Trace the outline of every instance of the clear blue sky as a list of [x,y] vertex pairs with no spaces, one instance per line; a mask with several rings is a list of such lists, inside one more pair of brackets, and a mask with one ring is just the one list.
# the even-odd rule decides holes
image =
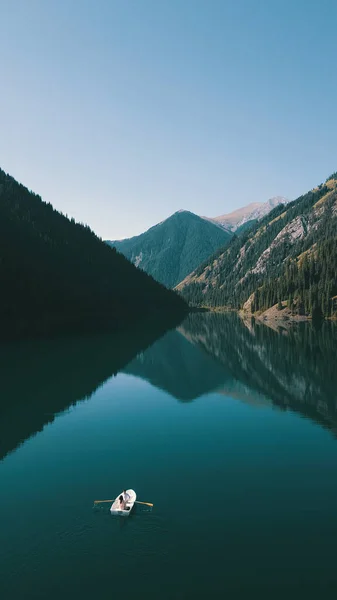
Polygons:
[[330,0],[0,0],[1,25],[0,166],[60,210],[90,225],[102,238],[117,239],[138,234],[182,207],[207,217],[219,215],[253,201],[264,201],[277,194],[292,199],[316,185],[337,169],[337,94],[336,71],[337,41],[337,2]]

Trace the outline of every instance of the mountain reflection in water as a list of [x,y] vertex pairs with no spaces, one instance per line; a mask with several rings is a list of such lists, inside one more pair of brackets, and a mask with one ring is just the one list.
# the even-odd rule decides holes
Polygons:
[[168,320],[148,320],[123,332],[91,335],[71,336],[49,339],[29,340],[0,344],[0,460],[7,454],[37,432],[42,430],[45,425],[53,421],[56,415],[80,401],[88,399],[105,381],[114,376],[139,352],[143,351],[171,327],[178,325],[174,316]]
[[191,313],[176,330],[166,330],[172,323],[151,328],[146,324],[140,328],[117,336],[101,335],[44,341],[15,343],[0,346],[0,375],[1,389],[0,412],[0,459],[54,419],[55,415],[79,401],[89,398],[96,389],[111,377],[121,371],[145,380],[182,402],[192,401],[203,395],[215,392],[255,405],[267,405],[296,411],[337,433],[337,371],[336,367],[337,323],[323,322],[318,330],[310,323],[298,323],[282,329],[272,328],[254,321],[243,322],[235,313]]
[[337,371],[336,367],[337,323],[326,321],[317,328],[310,322],[292,323],[282,327],[270,326],[254,320],[244,321],[234,313],[195,313],[188,316],[178,329],[170,332],[136,358],[125,368],[124,372],[140,377],[182,401],[193,400],[204,394],[216,391],[256,405],[269,404],[284,410],[288,408],[297,411],[337,433]]

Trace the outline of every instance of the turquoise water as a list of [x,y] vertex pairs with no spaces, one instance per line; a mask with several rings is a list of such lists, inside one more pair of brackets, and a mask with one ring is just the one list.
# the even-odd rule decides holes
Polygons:
[[[337,591],[336,552],[337,517],[336,372],[335,355],[337,328],[327,322],[317,331],[310,324],[279,332],[262,325],[243,324],[235,315],[192,315],[175,331],[170,331],[146,350],[125,337],[123,343],[134,356],[120,360],[120,341],[111,337],[27,344],[3,349],[1,415],[2,460],[0,464],[1,508],[0,576],[2,597],[10,600],[44,598],[107,599],[132,595],[142,598],[205,598],[214,595],[231,598],[292,597],[328,597]],[[93,508],[94,499],[114,498],[123,487],[136,489],[138,499],[155,503],[153,510],[140,506],[126,519],[110,516],[109,505]]]

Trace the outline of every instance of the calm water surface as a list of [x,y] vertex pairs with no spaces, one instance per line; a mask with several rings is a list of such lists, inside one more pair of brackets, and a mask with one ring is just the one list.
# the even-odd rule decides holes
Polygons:
[[[3,599],[112,599],[122,597],[182,599],[216,597],[223,598],[331,598],[337,593],[337,412],[336,325],[327,322],[316,330],[310,323],[281,330],[240,320],[234,315],[193,314],[176,330],[170,331],[146,349],[150,335],[124,336],[122,340],[107,336],[9,345],[1,348],[0,545],[0,592]],[[123,487],[134,487],[140,500],[154,502],[154,510],[139,506],[127,520],[109,516],[109,505],[93,508],[93,499],[114,498]]]

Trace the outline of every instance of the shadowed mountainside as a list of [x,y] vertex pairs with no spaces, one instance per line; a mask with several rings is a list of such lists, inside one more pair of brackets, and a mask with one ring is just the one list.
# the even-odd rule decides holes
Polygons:
[[67,218],[0,169],[0,278],[1,284],[0,307],[0,335],[10,337],[36,336],[78,330],[120,329],[126,325],[159,311],[165,314],[175,311],[182,312],[188,308],[179,296],[130,263],[126,258],[108,246],[87,227]]

